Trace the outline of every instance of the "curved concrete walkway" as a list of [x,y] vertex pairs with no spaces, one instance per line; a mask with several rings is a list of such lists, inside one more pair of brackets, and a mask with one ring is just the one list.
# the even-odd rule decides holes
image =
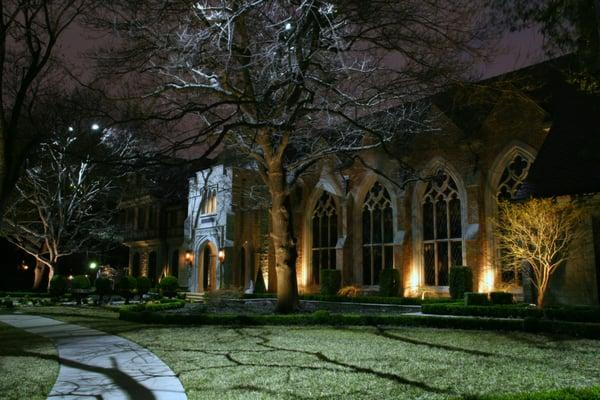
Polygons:
[[13,326],[50,339],[56,344],[59,356],[60,368],[57,380],[48,398],[52,400],[61,399],[132,399],[155,400],[187,400],[182,384],[170,368],[151,352],[126,339],[96,330],[39,316],[16,314],[0,315],[0,321]]

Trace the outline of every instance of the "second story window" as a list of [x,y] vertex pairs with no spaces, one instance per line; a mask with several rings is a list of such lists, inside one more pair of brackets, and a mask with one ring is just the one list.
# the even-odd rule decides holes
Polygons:
[[202,197],[200,208],[202,214],[212,214],[216,213],[217,203],[217,192],[216,188],[211,188],[204,190]]

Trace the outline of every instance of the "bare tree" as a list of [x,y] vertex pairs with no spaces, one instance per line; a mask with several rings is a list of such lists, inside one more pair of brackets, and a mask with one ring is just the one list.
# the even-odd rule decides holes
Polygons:
[[2,214],[22,169],[25,160],[47,133],[44,129],[44,114],[39,112],[38,106],[43,104],[56,95],[59,88],[65,86],[65,77],[62,69],[63,64],[55,57],[64,33],[84,12],[90,11],[94,2],[87,0],[32,1],[28,0],[3,0],[0,4],[0,191],[0,214]]
[[181,148],[200,142],[208,152],[225,142],[229,149],[252,159],[270,194],[271,236],[274,245],[279,311],[291,311],[297,303],[295,235],[291,221],[290,193],[299,177],[323,158],[375,148],[383,144],[401,146],[403,139],[431,128],[425,118],[428,105],[420,100],[451,82],[472,62],[476,44],[480,44],[477,2],[459,0],[359,1],[330,2],[319,0],[257,0],[173,1],[154,0],[140,2],[114,3],[105,27],[115,28],[120,34],[121,52],[112,51],[102,64],[110,70],[127,75],[127,65],[147,74],[135,91],[149,99],[165,121],[187,117],[188,134],[169,144]]
[[[36,259],[34,287],[39,287],[45,271],[49,271],[48,284],[52,278],[56,265],[60,258],[86,250],[93,249],[102,242],[113,240],[116,233],[111,222],[116,213],[116,177],[114,169],[101,171],[103,166],[95,163],[95,159],[119,159],[126,156],[130,146],[128,134],[108,130],[101,133],[92,131],[82,132],[72,126],[64,126],[62,132],[55,131],[50,140],[45,140],[17,183],[12,202],[6,209],[2,234],[12,243]],[[94,154],[89,152],[94,146]]]
[[499,243],[502,267],[508,270],[522,269],[524,274],[531,275],[531,282],[537,290],[537,306],[543,307],[551,276],[556,270],[567,262],[571,256],[569,251],[574,242],[582,236],[578,225],[581,223],[582,209],[569,200],[543,199],[532,199],[522,203],[508,202],[500,202],[499,207],[499,216],[495,224],[495,233]]

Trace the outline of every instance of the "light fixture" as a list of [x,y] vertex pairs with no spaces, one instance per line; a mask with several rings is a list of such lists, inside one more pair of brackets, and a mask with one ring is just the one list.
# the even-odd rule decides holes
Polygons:
[[98,265],[97,264],[96,262],[90,262],[89,267],[89,268],[93,270],[94,269],[96,269]]
[[185,259],[187,262],[191,262],[192,260],[192,254],[191,250],[187,250],[185,253]]
[[292,28],[291,22],[290,24],[289,22],[285,24],[285,30],[291,30]]
[[219,249],[218,256],[219,260],[221,263],[224,262],[225,258],[225,251],[226,250],[222,249],[220,251]]
[[91,126],[91,129],[95,131],[100,129],[100,127],[97,123],[93,123]]
[[73,280],[74,279],[73,275],[69,275],[68,278],[68,280]]
[[73,132],[74,130],[75,129],[71,126],[69,126],[68,129],[69,132]]

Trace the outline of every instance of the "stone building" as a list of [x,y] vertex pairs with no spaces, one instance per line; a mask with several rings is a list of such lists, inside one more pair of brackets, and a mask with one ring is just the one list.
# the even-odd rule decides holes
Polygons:
[[[467,265],[473,267],[476,291],[508,290],[520,298],[529,299],[519,270],[507,271],[501,269],[491,222],[497,213],[497,200],[518,197],[534,164],[539,165],[538,154],[549,136],[570,134],[556,127],[560,112],[555,96],[549,100],[544,94],[548,90],[516,90],[513,85],[512,90],[492,90],[474,101],[462,101],[469,98],[459,91],[434,97],[432,112],[439,128],[438,132],[417,136],[408,144],[394,149],[401,162],[413,166],[418,179],[408,179],[398,160],[390,157],[377,149],[360,154],[363,162],[340,167],[333,159],[323,161],[304,176],[293,196],[293,221],[297,235],[297,278],[300,291],[318,290],[320,269],[335,268],[341,271],[344,285],[357,285],[368,291],[378,290],[379,272],[384,268],[396,268],[400,273],[402,284],[401,294],[408,296],[443,296],[448,294],[448,270],[454,265]],[[267,212],[260,202],[245,194],[249,187],[260,187],[257,174],[250,169],[235,168],[227,165],[217,165],[197,172],[189,183],[188,210],[185,228],[186,245],[191,253],[187,286],[193,292],[233,287],[246,288],[261,272],[270,291],[275,290],[274,268],[269,249]],[[600,285],[600,247],[599,200],[590,195],[585,250],[555,277],[550,301],[583,304],[598,304]]]
[[123,242],[129,249],[129,259],[128,266],[129,274],[135,276],[147,276],[153,284],[157,284],[161,277],[168,275],[178,277],[182,286],[186,285],[187,279],[185,265],[185,248],[183,244],[183,224],[186,217],[186,198],[184,194],[186,189],[184,182],[172,181],[168,183],[157,174],[152,174],[153,178],[149,180],[148,175],[137,174],[130,177],[127,183],[128,189],[120,204]]

